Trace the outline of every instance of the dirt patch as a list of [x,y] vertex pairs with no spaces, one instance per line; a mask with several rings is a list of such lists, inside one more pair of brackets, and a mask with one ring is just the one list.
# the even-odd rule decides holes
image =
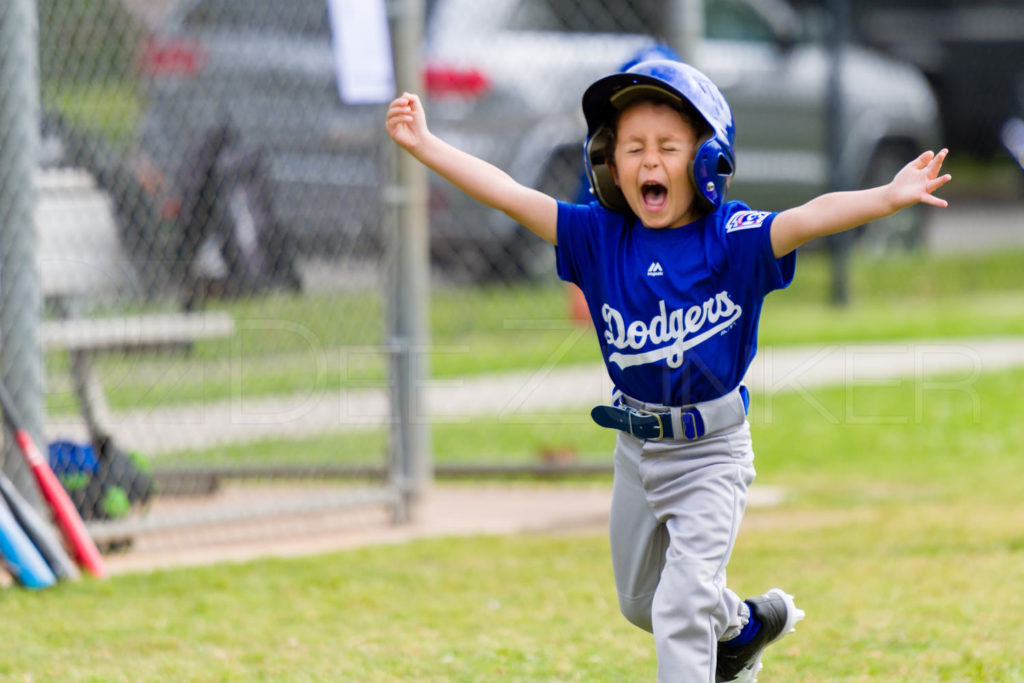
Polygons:
[[[553,486],[435,485],[414,507],[410,523],[393,524],[390,507],[384,504],[346,506],[304,511],[296,504],[297,512],[269,515],[254,514],[270,501],[281,509],[288,509],[290,502],[345,493],[327,486],[230,485],[209,496],[157,499],[147,512],[145,521],[154,527],[132,534],[130,548],[105,556],[111,573],[127,572],[242,561],[271,556],[292,556],[321,553],[373,544],[398,543],[429,537],[519,533],[564,530],[600,530],[607,526],[610,487]],[[247,507],[255,513],[249,518],[238,517]],[[186,521],[175,529],[175,519]],[[194,523],[205,518],[209,523]]]
[[[145,515],[150,528],[133,534],[129,548],[105,556],[111,574],[251,560],[263,557],[283,557],[315,554],[375,544],[398,543],[433,537],[528,533],[602,533],[607,529],[611,491],[610,485],[511,485],[435,484],[414,508],[410,523],[393,524],[388,505],[330,506],[331,496],[346,496],[345,488],[327,485],[272,485],[232,484],[204,497],[158,498]],[[776,506],[785,498],[780,490],[756,485],[751,491],[749,504],[752,509]],[[324,500],[329,503],[318,509],[316,502]],[[274,514],[257,514],[266,509]],[[185,520],[176,526],[174,520]]]

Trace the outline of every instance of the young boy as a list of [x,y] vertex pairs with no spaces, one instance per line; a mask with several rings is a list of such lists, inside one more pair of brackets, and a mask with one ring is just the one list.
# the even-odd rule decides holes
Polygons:
[[587,172],[598,202],[582,205],[565,204],[519,183],[493,165],[455,149],[431,134],[418,96],[406,93],[390,104],[386,124],[391,137],[409,153],[474,198],[504,212],[555,246],[559,277],[577,284],[584,292],[615,392],[612,405],[595,407],[591,415],[599,425],[618,429],[610,528],[613,566],[622,613],[634,624],[654,634],[660,682],[754,681],[764,648],[791,630],[804,615],[779,588],[745,602],[726,587],[726,569],[755,472],[747,417],[748,395],[741,381],[755,353],[757,325],[764,295],[792,281],[796,248],[813,238],[846,230],[920,202],[944,207],[947,203],[931,194],[951,178],[938,175],[947,151],[925,153],[902,169],[888,185],[860,191],[829,193],[781,213],[751,211],[739,202],[724,202],[735,166],[733,117],[725,99],[711,81],[698,70],[677,61],[655,59],[597,81],[584,94]]

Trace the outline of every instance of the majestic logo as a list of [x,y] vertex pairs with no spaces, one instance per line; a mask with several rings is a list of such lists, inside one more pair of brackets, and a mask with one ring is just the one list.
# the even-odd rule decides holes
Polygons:
[[649,277],[662,276],[664,273],[663,269],[659,261],[653,261],[650,265],[647,271],[647,274]]
[[[602,316],[605,323],[604,339],[609,346],[618,350],[610,354],[608,360],[623,369],[634,366],[666,360],[667,365],[673,369],[682,366],[684,352],[700,344],[733,325],[742,316],[742,308],[731,300],[727,291],[723,290],[700,304],[668,311],[664,300],[659,301],[659,313],[649,321],[637,320],[627,324],[619,311],[607,304],[602,305]],[[665,345],[655,349],[636,353],[622,353],[628,349],[638,351],[649,343]]]
[[761,227],[766,219],[771,215],[770,212],[760,211],[739,211],[731,216],[726,224],[725,229],[727,233],[735,231]]

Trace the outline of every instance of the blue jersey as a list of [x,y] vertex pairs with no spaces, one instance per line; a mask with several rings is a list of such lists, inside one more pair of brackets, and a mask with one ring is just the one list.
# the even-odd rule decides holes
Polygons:
[[796,251],[776,260],[768,234],[776,213],[751,211],[741,202],[730,202],[690,225],[669,229],[646,229],[635,216],[611,211],[594,202],[583,206],[559,202],[556,255],[559,277],[581,287],[596,328],[604,360],[614,385],[626,394],[644,402],[680,406],[717,398],[739,386],[756,352],[758,323],[764,297],[772,290],[786,287],[794,276]]

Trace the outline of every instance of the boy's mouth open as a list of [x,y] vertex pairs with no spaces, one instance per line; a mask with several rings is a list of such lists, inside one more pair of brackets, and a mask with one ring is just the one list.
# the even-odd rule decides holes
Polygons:
[[656,212],[664,208],[667,203],[668,195],[667,189],[664,185],[651,181],[644,183],[641,187],[641,195],[644,208],[649,211]]

